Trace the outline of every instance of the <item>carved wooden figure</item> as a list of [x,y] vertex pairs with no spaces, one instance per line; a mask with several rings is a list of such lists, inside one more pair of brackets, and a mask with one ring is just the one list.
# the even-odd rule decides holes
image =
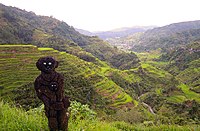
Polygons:
[[48,125],[51,131],[61,130],[66,131],[68,130],[68,120],[69,116],[67,114],[67,109],[70,105],[69,99],[68,97],[64,97],[64,77],[60,74],[55,71],[55,67],[56,69],[58,66],[58,62],[51,57],[43,57],[39,59],[36,64],[37,68],[41,71],[41,73],[36,79],[34,85],[38,98],[44,103],[45,107],[45,113],[48,119]]

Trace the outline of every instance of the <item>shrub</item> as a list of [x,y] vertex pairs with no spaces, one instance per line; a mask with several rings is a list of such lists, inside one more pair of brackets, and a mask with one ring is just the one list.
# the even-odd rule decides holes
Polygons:
[[137,109],[135,108],[131,109],[130,111],[122,110],[117,111],[113,118],[114,120],[119,121],[123,121],[127,123],[133,124],[135,123],[139,123],[143,121],[144,119],[144,117],[141,112],[137,111]]
[[85,120],[95,119],[96,117],[96,113],[92,110],[90,109],[88,105],[83,105],[79,102],[76,101],[72,101],[69,109],[71,116],[71,118],[75,120],[78,119],[87,119]]

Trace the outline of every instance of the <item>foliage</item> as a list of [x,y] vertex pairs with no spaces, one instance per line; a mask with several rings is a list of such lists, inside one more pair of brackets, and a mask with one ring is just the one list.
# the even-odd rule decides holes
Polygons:
[[[47,121],[47,120],[43,111],[43,106],[31,110],[26,112],[23,109],[10,106],[10,105],[1,101],[0,104],[0,124],[1,130],[20,130],[24,131],[29,130],[48,130]],[[69,120],[69,131],[78,131],[82,130],[89,131],[122,131],[143,130],[173,130],[184,130],[182,131],[199,130],[200,128],[200,127],[196,125],[185,126],[169,125],[152,125],[150,121],[143,124],[135,124],[131,125],[124,122],[107,122],[98,120],[97,118],[93,119],[87,119],[87,116],[86,118],[78,119],[71,114],[71,116]],[[87,111],[90,112],[92,111],[87,107]],[[72,104],[78,104],[77,102],[72,102]],[[79,105],[78,109],[82,106],[85,106],[83,105]],[[77,106],[74,107],[76,108],[71,110],[74,110],[76,109]],[[76,118],[77,119],[72,119],[72,118]],[[82,109],[86,109],[85,107]]]
[[25,131],[30,130],[48,130],[47,124],[47,120],[44,114],[45,113],[36,113],[35,111],[25,112],[24,110],[16,108],[17,107],[12,107],[6,103],[5,104],[2,100],[0,103],[0,126],[1,130],[21,130]]
[[182,82],[190,87],[194,91],[198,93],[199,91],[199,76],[200,78],[199,69],[200,65],[199,64],[200,60],[199,59],[200,55],[199,52],[200,46],[199,42],[194,42],[187,45],[188,46],[181,47],[174,49],[170,50],[169,49],[167,53],[162,55],[160,58],[161,61],[169,61],[169,63],[166,67],[165,69],[169,71],[170,73],[174,75]]
[[145,119],[144,115],[140,112],[139,112],[137,108],[133,108],[130,110],[119,110],[116,112],[117,113],[113,115],[113,119],[116,121],[125,121],[123,122],[133,124],[138,123],[142,123]]
[[89,120],[97,118],[96,117],[96,113],[89,108],[89,105],[83,105],[79,102],[75,101],[72,101],[70,106],[69,108],[72,119],[85,119]]

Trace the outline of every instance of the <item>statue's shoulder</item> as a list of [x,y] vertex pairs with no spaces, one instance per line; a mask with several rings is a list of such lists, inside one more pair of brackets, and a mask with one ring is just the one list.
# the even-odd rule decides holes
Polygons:
[[42,79],[42,75],[41,74],[38,76],[37,77],[35,80],[36,81],[40,81]]
[[56,76],[60,79],[60,78],[63,79],[64,79],[64,78],[63,74],[56,72]]

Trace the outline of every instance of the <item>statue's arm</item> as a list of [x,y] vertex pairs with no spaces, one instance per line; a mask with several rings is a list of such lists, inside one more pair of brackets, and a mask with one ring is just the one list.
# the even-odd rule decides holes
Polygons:
[[64,96],[64,76],[62,75],[60,75],[59,82],[59,87],[62,87],[60,88],[61,92],[60,90],[62,101],[63,103],[65,108],[68,108],[70,105],[70,101],[69,100],[70,98],[66,96]]
[[60,74],[59,73],[58,84],[59,87],[57,93],[58,101],[62,101],[64,97],[64,77]]
[[42,102],[43,102],[45,106],[50,107],[50,99],[46,96],[41,87],[42,87],[38,79],[37,78],[34,84],[34,87],[37,95],[40,100],[42,100]]

